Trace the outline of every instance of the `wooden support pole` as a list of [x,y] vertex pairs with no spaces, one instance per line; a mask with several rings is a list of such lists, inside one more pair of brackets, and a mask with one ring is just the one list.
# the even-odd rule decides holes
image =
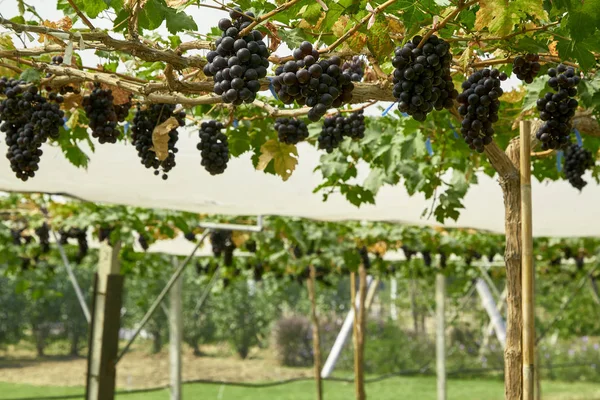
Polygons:
[[320,340],[320,331],[319,322],[316,309],[316,269],[312,264],[310,267],[310,275],[307,281],[307,288],[311,305],[311,313],[312,331],[313,345],[314,367],[314,373],[316,385],[317,396],[317,400],[323,400],[323,388],[321,374],[321,368],[322,362]]
[[[170,291],[170,308],[168,316],[169,318],[169,333],[170,379],[170,400],[182,400],[182,357],[181,357],[183,334],[182,299],[183,277],[178,277]],[[178,266],[177,258],[173,256],[173,263],[176,270]]]
[[532,227],[531,173],[531,162],[530,158],[531,146],[531,121],[521,121],[520,126],[520,171],[521,193],[521,212],[522,220],[521,229],[522,251],[522,309],[523,327],[522,338],[523,354],[522,358],[523,378],[523,400],[534,400],[535,375],[535,362],[534,353],[535,343],[534,298],[533,250]]
[[[367,276],[365,266],[360,264],[358,274],[359,279],[358,300],[358,305],[353,297],[352,306],[356,307],[354,315],[354,328],[353,332],[354,346],[354,355],[355,391],[357,400],[366,400],[364,376],[364,342],[366,326],[366,314]],[[351,283],[353,296],[354,298],[354,290],[356,283],[356,273],[351,273]]]
[[92,326],[92,331],[90,332],[88,366],[88,380],[86,386],[87,400],[113,400],[115,396],[116,372],[116,362],[118,351],[118,344],[120,324],[120,314],[122,302],[123,277],[120,273],[120,264],[119,260],[120,242],[118,242],[112,247],[105,243],[100,245],[96,289],[94,295],[94,306]]
[[437,400],[446,400],[447,396],[446,371],[445,326],[445,313],[446,291],[446,278],[444,274],[438,272],[436,275],[436,290],[435,294],[436,304],[436,364],[437,386]]

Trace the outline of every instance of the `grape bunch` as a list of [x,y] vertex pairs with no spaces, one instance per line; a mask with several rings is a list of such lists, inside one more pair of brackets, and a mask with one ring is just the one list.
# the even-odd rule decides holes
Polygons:
[[445,108],[450,109],[453,105],[453,99],[457,98],[458,93],[454,86],[450,72],[450,64],[452,60],[452,55],[449,44],[433,34],[421,48],[417,47],[423,38],[417,35],[403,46],[396,48],[392,63],[395,68],[393,75],[393,95],[398,101],[398,110],[408,114],[418,121],[424,121],[428,113],[435,109],[439,111]]
[[227,136],[220,131],[225,127],[222,123],[212,120],[202,123],[199,133],[200,141],[196,147],[201,153],[201,165],[212,175],[222,174],[226,170],[229,157],[229,150]]
[[321,133],[318,138],[319,149],[323,149],[330,153],[339,146],[344,137],[349,137],[353,139],[360,139],[364,137],[365,128],[363,111],[361,110],[357,112],[351,113],[349,117],[344,117],[340,114],[325,119]]
[[565,151],[565,165],[564,169],[565,175],[571,185],[580,191],[588,184],[582,177],[586,170],[594,166],[595,162],[593,155],[590,151],[577,144],[571,144]]
[[149,248],[149,246],[148,239],[146,235],[142,233],[139,233],[138,240],[138,242],[140,246],[143,250],[145,253]]
[[216,40],[216,51],[207,52],[207,63],[204,68],[204,75],[213,77],[214,84],[213,93],[222,96],[223,102],[238,105],[244,103],[251,103],[256,99],[256,94],[260,89],[259,79],[265,78],[267,74],[269,51],[263,40],[263,35],[255,29],[243,37],[239,37],[239,33],[250,25],[254,14],[250,12],[243,13],[240,7],[236,7],[229,12],[230,19],[224,18],[219,21],[218,26],[222,32],[222,37]]
[[50,245],[49,240],[50,236],[49,232],[49,228],[46,222],[45,222],[37,228],[35,229],[35,233],[38,237],[40,243],[41,253],[45,254],[49,252],[50,250]]
[[277,67],[275,71],[276,77],[272,80],[273,86],[280,100],[285,104],[291,104],[295,101],[299,105],[306,105],[312,108],[308,111],[308,119],[314,122],[318,121],[326,112],[329,107],[337,108],[351,100],[354,87],[351,81],[351,74],[343,73],[341,67],[341,59],[335,55],[327,60],[319,60],[319,53],[309,41],[304,41],[293,53],[294,61],[288,61],[282,66]]
[[179,123],[179,126],[184,126],[185,122],[185,112],[181,112],[175,113],[175,105],[158,103],[150,105],[147,109],[142,110],[139,105],[133,120],[132,131],[132,142],[136,149],[143,165],[147,168],[154,168],[154,174],[158,176],[160,173],[159,169],[162,168],[163,173],[162,178],[164,180],[169,179],[167,174],[176,164],[175,159],[175,155],[178,151],[176,144],[178,140],[178,132],[176,128],[172,129],[169,133],[168,150],[168,155],[164,160],[160,161],[157,157],[153,148],[152,135],[155,127],[163,123],[171,117],[175,117]]
[[459,95],[457,99],[460,104],[458,111],[463,117],[461,131],[463,137],[470,148],[480,153],[484,151],[484,146],[491,143],[494,132],[493,123],[498,121],[498,112],[500,105],[499,97],[504,93],[501,87],[501,82],[507,79],[506,73],[501,73],[496,69],[484,69],[473,74],[466,80],[462,84],[463,92]]
[[577,95],[577,86],[580,82],[580,78],[575,72],[574,68],[559,64],[556,69],[552,68],[548,70],[549,79],[548,84],[555,92],[546,93],[544,97],[537,100],[537,108],[540,112],[540,119],[545,122],[536,134],[537,139],[541,141],[543,150],[562,148],[568,144],[570,139],[570,120],[575,115],[575,111],[578,105],[578,101],[573,97]]
[[280,142],[293,145],[298,143],[308,138],[309,134],[307,126],[305,122],[301,120],[294,118],[277,118],[275,124],[275,128],[278,133],[278,138]]
[[116,105],[115,103],[114,108],[118,122],[124,122],[127,117],[132,106],[132,94],[131,96],[130,94],[129,99],[126,103]]
[[529,84],[533,82],[533,80],[537,75],[541,68],[539,61],[539,55],[535,54],[528,54],[524,56],[517,56],[513,61],[513,65],[512,72],[516,74],[517,78]]
[[25,87],[27,82],[3,77],[0,80],[0,90],[6,97],[0,104],[0,131],[5,132],[6,136],[5,142],[8,148],[7,154],[11,167],[17,178],[25,181],[34,176],[39,167],[40,158],[43,153],[41,146],[48,138],[57,139],[59,135],[59,130],[63,123],[64,112],[59,108],[64,99],[60,96],[51,96],[47,99],[39,92],[37,87],[33,86]]
[[78,244],[78,252],[75,257],[75,262],[79,264],[83,261],[84,257],[88,254],[89,248],[87,237],[87,229],[83,228],[70,228],[67,230],[62,229],[59,231],[60,237],[60,244],[64,245],[68,244],[68,239],[76,239]]
[[60,55],[56,55],[58,56],[53,56],[51,59],[51,64],[54,65],[61,65],[63,62],[63,57]]
[[232,242],[231,238],[232,236],[232,232],[228,230],[214,230],[210,232],[209,238],[214,257],[220,257],[222,253],[226,251],[226,249],[230,246]]
[[365,62],[358,56],[353,56],[351,61],[347,61],[343,63],[342,68],[342,72],[350,74],[352,81],[360,82],[364,75]]
[[98,139],[100,144],[109,143],[116,143],[119,135],[117,127],[117,115],[114,108],[112,91],[100,88],[100,84],[96,84],[91,94],[84,97],[82,103],[84,109],[89,120],[89,126],[92,130],[92,136]]

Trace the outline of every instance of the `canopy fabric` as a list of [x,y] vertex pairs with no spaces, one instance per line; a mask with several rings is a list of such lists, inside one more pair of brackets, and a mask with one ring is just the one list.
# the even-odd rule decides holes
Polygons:
[[[327,220],[383,220],[419,225],[434,225],[437,221],[422,216],[424,209],[432,205],[432,199],[425,200],[421,195],[409,196],[402,185],[382,188],[376,198],[376,205],[354,206],[339,194],[333,194],[324,202],[321,194],[312,192],[321,181],[320,172],[312,172],[319,163],[320,152],[305,143],[298,146],[299,162],[294,174],[285,183],[278,177],[254,170],[249,155],[231,160],[224,175],[210,176],[200,164],[200,155],[196,148],[197,130],[186,129],[180,133],[175,167],[169,174],[169,179],[165,181],[141,165],[133,145],[124,143],[97,145],[95,154],[86,149],[91,159],[88,170],[75,168],[66,160],[58,147],[44,146],[44,154],[35,178],[23,183],[14,176],[5,157],[0,157],[0,191],[62,193],[90,201],[154,208],[174,209],[208,214],[293,216]],[[596,205],[600,194],[600,187],[591,181],[580,194],[565,181],[542,183],[533,180],[533,231],[535,236],[555,236],[560,237],[600,235],[600,225],[593,222],[600,220],[600,208]],[[468,227],[502,233],[504,229],[504,209],[502,192],[495,179],[480,174],[478,184],[471,187],[464,201],[465,208],[457,221],[446,221],[445,227]],[[369,173],[368,166],[359,166],[359,183]],[[6,144],[0,143],[0,154],[6,154]]]

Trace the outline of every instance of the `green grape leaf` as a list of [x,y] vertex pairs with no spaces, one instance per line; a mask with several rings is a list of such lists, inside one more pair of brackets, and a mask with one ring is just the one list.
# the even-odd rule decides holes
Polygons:
[[374,196],[372,192],[360,186],[356,185],[347,185],[345,184],[341,186],[340,191],[347,199],[350,203],[358,207],[364,203],[375,204]]
[[228,134],[228,142],[230,154],[233,157],[239,157],[239,156],[252,148],[251,141],[247,129],[232,129],[227,132]]
[[587,70],[595,65],[595,58],[590,48],[587,38],[586,41],[576,43],[572,41],[560,40],[559,41],[556,47],[561,58],[566,60],[573,59],[577,61],[583,70]]
[[479,2],[480,8],[476,14],[475,29],[480,30],[487,28],[490,33],[500,35],[506,35],[512,32],[515,25],[519,23],[522,18],[526,19],[530,16],[540,19],[546,19],[547,15],[543,7],[542,0],[519,0],[510,2],[507,0],[482,0]]
[[322,16],[323,9],[317,2],[307,6],[303,6],[298,14],[308,22],[314,26]]
[[75,5],[88,16],[92,19],[97,17],[100,13],[108,8],[108,2],[101,0],[74,0]]
[[527,36],[524,36],[515,43],[515,47],[521,50],[523,50],[533,54],[547,52],[548,48],[543,42],[537,41],[531,37]]
[[60,146],[66,159],[73,165],[78,168],[82,168],[87,169],[89,160],[89,157],[75,144],[70,143],[64,146]]
[[304,38],[301,34],[301,30],[297,29],[278,29],[277,33],[281,40],[291,49],[297,48],[304,40]]
[[546,76],[539,76],[541,77],[536,77],[532,83],[526,86],[528,92],[525,94],[522,107],[523,111],[526,111],[536,107],[536,103],[546,86],[547,78]]
[[197,25],[192,17],[183,12],[177,12],[169,7],[166,17],[166,22],[167,28],[171,34],[175,34],[179,32],[186,31],[197,30],[198,26]]
[[20,79],[25,81],[28,82],[39,82],[41,78],[41,75],[39,71],[35,69],[31,68],[30,68],[23,71],[20,76]]
[[298,154],[296,146],[284,144],[275,139],[271,139],[263,144],[261,147],[261,152],[256,169],[259,170],[264,170],[273,160],[275,173],[281,177],[285,181],[291,176],[298,162]]
[[585,1],[574,1],[570,3],[569,11],[565,18],[566,20],[566,26],[574,41],[581,41],[595,33],[593,32],[600,27],[600,0],[587,0]]

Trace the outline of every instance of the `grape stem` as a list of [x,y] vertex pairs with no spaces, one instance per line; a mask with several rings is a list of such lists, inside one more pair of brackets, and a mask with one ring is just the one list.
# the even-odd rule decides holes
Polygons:
[[83,13],[78,7],[73,0],[67,0],[68,2],[76,13],[81,19],[84,24],[90,28],[90,30],[94,31],[96,29],[95,28],[89,19]]
[[131,40],[139,40],[138,25],[138,15],[141,8],[140,4],[140,0],[134,0],[134,4],[131,7],[131,14],[128,19],[128,28],[129,36]]
[[436,25],[425,34],[417,47],[422,48],[427,41],[434,33],[443,28],[454,18],[463,10],[479,2],[479,0],[472,0],[463,4],[462,1],[456,8],[439,23]]
[[302,0],[290,0],[271,11],[262,15],[254,20],[251,24],[239,32],[239,37],[243,37],[253,30],[253,28],[264,21],[267,20],[276,14],[285,10],[291,7],[297,3]]

